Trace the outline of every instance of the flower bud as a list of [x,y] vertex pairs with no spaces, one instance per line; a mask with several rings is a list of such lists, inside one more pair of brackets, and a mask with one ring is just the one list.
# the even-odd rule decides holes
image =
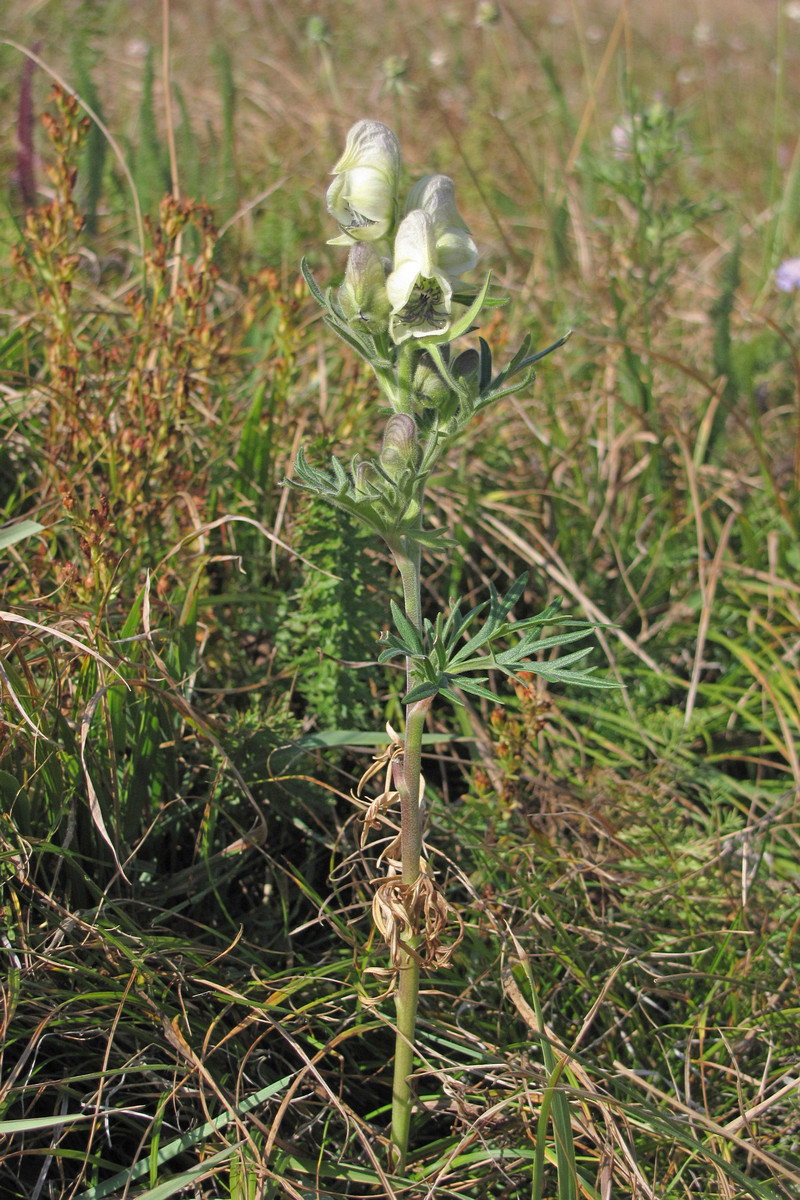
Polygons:
[[400,146],[395,134],[381,122],[365,119],[352,126],[347,136],[345,150],[333,170],[334,180],[327,191],[327,208],[340,226],[341,236],[330,240],[329,244],[349,245],[359,241],[376,242],[390,234],[395,222],[401,158]]
[[394,413],[389,417],[385,429],[380,460],[380,465],[389,477],[397,481],[404,470],[414,465],[417,446],[416,436],[417,432],[414,420],[406,414]]
[[354,481],[354,489],[357,497],[359,498],[368,496],[369,491],[370,475],[374,474],[374,468],[372,463],[356,458],[353,463],[352,470]]
[[499,22],[501,14],[496,0],[479,0],[476,6],[475,13],[475,25],[480,28],[487,28],[496,24]]
[[387,329],[390,308],[390,304],[386,290],[384,266],[372,243],[356,242],[351,246],[343,283],[338,292],[339,305],[350,323],[354,325],[364,324],[372,333]]
[[413,393],[415,398],[420,404],[438,409],[447,403],[450,397],[451,389],[436,367],[429,354],[423,353],[413,375]]
[[322,16],[316,15],[312,15],[308,20],[306,26],[306,36],[310,43],[321,46],[330,43],[330,30],[328,24]]
[[461,352],[452,363],[450,370],[454,378],[463,383],[471,390],[477,387],[480,371],[480,354],[473,347]]

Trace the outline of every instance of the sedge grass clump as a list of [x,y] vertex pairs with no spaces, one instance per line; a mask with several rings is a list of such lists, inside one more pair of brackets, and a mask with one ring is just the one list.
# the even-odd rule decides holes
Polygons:
[[[506,302],[490,293],[490,276],[478,288],[462,278],[477,265],[478,248],[456,205],[454,182],[440,173],[419,180],[400,204],[401,150],[395,134],[379,121],[361,120],[351,128],[327,195],[327,207],[340,229],[332,243],[350,249],[342,287],[322,292],[304,262],[303,273],[328,325],[373,369],[387,416],[381,444],[364,456],[357,454],[347,468],[334,456],[325,470],[312,465],[299,451],[294,482],[362,522],[390,551],[402,581],[403,605],[390,600],[395,630],[387,636],[379,661],[403,660],[406,677],[404,733],[390,731],[390,744],[363,776],[356,798],[370,779],[384,777],[383,790],[367,807],[364,836],[399,801],[400,833],[383,854],[389,873],[375,891],[372,916],[389,950],[396,987],[397,1026],[391,1136],[393,1163],[399,1173],[405,1172],[410,1129],[415,1028],[421,968],[447,964],[454,948],[446,931],[451,909],[436,883],[423,847],[424,791],[421,767],[423,731],[435,697],[441,696],[460,706],[465,695],[498,701],[488,686],[490,669],[517,680],[522,672],[593,687],[614,686],[575,665],[590,651],[589,645],[557,657],[558,648],[587,638],[588,622],[561,617],[557,600],[535,616],[512,622],[510,613],[523,597],[528,576],[520,576],[502,597],[492,586],[489,599],[469,609],[458,599],[431,617],[423,611],[421,591],[422,551],[445,555],[450,545],[445,531],[425,522],[426,484],[439,463],[476,417],[531,381],[533,364],[564,342],[531,354],[529,335],[504,367],[496,371],[487,341],[456,351],[454,344],[474,330],[481,316]],[[546,633],[557,622],[563,631]]]

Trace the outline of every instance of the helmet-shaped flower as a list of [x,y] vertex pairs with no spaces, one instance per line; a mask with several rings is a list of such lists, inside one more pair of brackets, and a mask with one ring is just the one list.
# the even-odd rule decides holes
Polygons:
[[333,169],[334,180],[327,191],[327,209],[340,225],[341,236],[330,240],[329,244],[349,245],[357,241],[376,242],[390,235],[395,223],[401,159],[400,146],[395,134],[381,122],[364,119],[352,126],[348,133],[344,152]]
[[395,240],[394,269],[387,280],[387,290],[392,307],[390,331],[395,342],[399,343],[411,336],[419,337],[444,336],[450,328],[453,286],[463,272],[471,270],[477,262],[477,247],[455,205],[455,185],[448,176],[437,175],[424,178],[412,188],[407,201],[407,214],[401,223]]
[[445,334],[451,323],[452,285],[448,275],[437,262],[434,222],[430,214],[421,209],[416,209],[408,214],[400,224],[395,241],[394,256],[394,269],[387,279],[386,288],[391,305],[390,332],[395,343],[400,343],[411,336],[424,337]]
[[406,205],[406,213],[420,208],[431,216],[434,227],[437,261],[441,268],[454,280],[474,268],[477,262],[478,250],[466,224],[458,212],[455,200],[455,184],[451,178],[444,175],[432,175],[422,179],[410,190]]

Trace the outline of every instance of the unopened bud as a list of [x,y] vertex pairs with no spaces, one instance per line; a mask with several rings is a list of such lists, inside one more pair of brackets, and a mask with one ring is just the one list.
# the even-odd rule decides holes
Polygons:
[[501,15],[499,7],[495,0],[479,0],[476,6],[475,13],[475,25],[480,28],[486,28],[498,23]]
[[352,470],[354,481],[354,489],[357,497],[361,498],[367,496],[369,492],[370,476],[374,474],[374,467],[372,463],[368,461],[360,460],[357,457],[352,464]]
[[452,363],[450,370],[454,378],[464,383],[471,392],[477,386],[480,370],[480,356],[477,350],[470,348],[461,352]]
[[446,404],[450,396],[451,388],[443,378],[429,355],[425,353],[421,357],[414,373],[413,382],[413,392],[416,399],[424,406],[432,407],[437,409]]
[[372,244],[358,241],[350,249],[343,283],[338,292],[339,304],[348,320],[353,324],[364,323],[371,332],[387,329],[390,310],[390,304],[386,290],[383,264]]
[[330,29],[324,17],[317,15],[313,15],[307,20],[306,31],[306,36],[311,44],[322,45],[328,44],[330,40]]
[[417,429],[414,420],[407,414],[394,413],[387,421],[380,458],[380,465],[391,478],[397,480],[404,470],[413,465],[416,454]]

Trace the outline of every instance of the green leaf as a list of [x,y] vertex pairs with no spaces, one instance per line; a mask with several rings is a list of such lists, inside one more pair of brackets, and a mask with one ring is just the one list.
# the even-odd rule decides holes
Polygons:
[[[292,1077],[287,1075],[261,1089],[241,1102],[234,1112],[226,1111],[211,1120],[184,1133],[159,1149],[157,1157],[157,1165],[162,1166],[173,1158],[186,1152],[188,1148],[211,1139],[238,1116],[242,1116],[283,1090]],[[100,1200],[121,1188],[128,1188],[130,1183],[148,1173],[151,1159],[146,1157],[99,1184],[81,1193],[77,1200]],[[236,1148],[237,1143],[220,1152],[220,1156],[213,1156],[204,1160],[203,1168],[216,1161],[224,1161]],[[191,1171],[174,1178],[168,1187],[183,1186]],[[156,1193],[151,1191],[137,1196],[148,1196],[153,1200]],[[192,1168],[194,1179],[199,1168]],[[160,1194],[167,1196],[174,1193],[168,1191]]]
[[461,615],[460,603],[456,603],[452,608],[442,631],[442,641],[448,649],[454,645],[473,619],[484,609],[485,601],[465,615]]
[[458,321],[452,324],[448,332],[448,340],[452,341],[466,333],[470,329],[485,303],[491,280],[491,272],[489,272],[481,289],[471,305]]
[[520,348],[508,364],[496,377],[492,385],[492,392],[499,385],[503,384],[506,380],[523,371],[564,345],[571,335],[571,329],[566,334],[543,350],[527,356],[527,351],[530,345],[530,335],[526,335]]
[[479,338],[480,354],[479,381],[479,395],[491,383],[492,362],[492,352],[487,342],[481,337]]
[[323,308],[327,308],[325,297],[318,285],[310,269],[307,259],[303,257],[300,265],[302,274],[313,297]]
[[514,382],[500,388],[493,388],[487,393],[479,398],[478,402],[476,403],[474,411],[479,412],[490,404],[493,404],[505,397],[513,394],[525,388],[531,381],[533,377],[533,371],[528,371]]
[[90,1112],[83,1112],[79,1113],[66,1113],[62,1115],[23,1118],[11,1120],[0,1120],[0,1136],[8,1136],[18,1133],[31,1133],[42,1129],[57,1128],[79,1121],[89,1119],[94,1115]]
[[415,659],[413,660],[425,659],[424,650],[420,652],[415,651],[413,646],[409,645],[400,638],[390,632],[387,637],[387,646],[379,655],[377,661],[381,664],[389,661],[393,658],[400,656]]
[[12,353],[23,340],[25,333],[25,329],[21,327],[14,330],[0,342],[0,362],[11,356]]
[[418,524],[419,517],[409,520],[401,520],[394,528],[397,535],[403,537],[409,544],[409,549],[415,545],[435,551],[454,547],[458,544],[448,536],[445,528],[431,529],[419,529]]
[[20,541],[36,535],[44,531],[45,527],[33,520],[26,519],[0,529],[0,551]]
[[324,323],[335,332],[338,337],[351,347],[356,354],[371,365],[374,357],[374,346],[370,346],[363,340],[348,326],[343,325],[335,316],[326,313],[323,317]]
[[499,598],[494,586],[490,583],[489,615],[482,629],[452,657],[451,664],[455,664],[469,658],[474,652],[497,635],[508,613],[523,593],[528,577],[526,572],[517,578],[503,597]]
[[483,685],[489,678],[484,676],[477,679],[458,678],[458,684],[459,688],[466,693],[472,694],[486,699],[493,703],[499,703],[498,696],[492,691]]
[[[503,699],[484,685],[488,682],[487,670],[495,670],[517,681],[525,674],[539,675],[549,681],[605,689],[618,688],[618,683],[593,675],[596,668],[574,669],[594,648],[590,644],[550,661],[531,660],[530,655],[587,639],[593,634],[594,626],[583,619],[563,618],[567,629],[543,638],[540,631],[558,620],[562,599],[557,598],[538,614],[511,624],[506,617],[524,592],[528,576],[522,573],[501,597],[490,583],[489,611],[483,626],[465,645],[454,651],[459,638],[487,606],[485,600],[464,616],[458,602],[454,605],[448,617],[438,614],[435,624],[425,619],[422,638],[393,601],[392,609],[398,629],[402,620],[401,639],[389,634],[389,642],[378,660],[384,662],[401,654],[416,660],[414,684],[403,703],[411,703],[440,694],[458,705],[463,703],[455,689],[498,704]],[[523,635],[516,645],[497,651],[494,645],[519,632]]]
[[434,696],[441,690],[438,683],[423,683],[410,690],[403,698],[403,704],[411,704],[423,699]]
[[572,334],[572,330],[568,330],[566,334],[546,348],[534,354],[523,359],[521,363],[514,369],[518,372],[539,361],[553,352],[562,346],[568,341]]
[[522,662],[528,655],[557,646],[564,645],[586,638],[592,633],[591,627],[585,627],[569,633],[557,634],[544,638],[537,637],[535,633],[527,635],[515,646],[498,654],[495,660],[500,664],[508,664],[514,662]]
[[531,338],[530,334],[525,334],[521,345],[505,368],[500,372],[497,378],[511,376],[518,370],[520,365],[524,360],[531,343]]
[[341,494],[346,491],[349,486],[349,480],[347,474],[338,459],[334,455],[331,458],[331,467],[335,483],[337,494]]
[[619,684],[615,681],[593,675],[594,667],[581,671],[564,670],[559,668],[546,668],[544,664],[527,664],[523,667],[525,672],[540,675],[550,682],[560,682],[592,688],[610,690],[619,688]]
[[205,1158],[202,1163],[184,1171],[170,1180],[160,1183],[144,1192],[138,1193],[136,1200],[169,1200],[172,1196],[177,1196],[189,1185],[213,1173],[215,1166],[229,1160],[243,1142],[238,1142],[227,1146],[222,1150]]
[[401,637],[407,645],[413,648],[413,654],[423,656],[425,652],[419,632],[396,602],[392,598],[390,605],[394,622]]
[[[571,335],[571,331],[543,350],[531,355],[527,354],[530,344],[530,335],[526,335],[519,349],[510,361],[491,382],[485,383],[481,373],[481,388],[475,408],[476,412],[506,396],[520,390],[529,383],[532,376],[532,365],[562,346]],[[506,382],[517,376],[522,376],[511,383]]]

